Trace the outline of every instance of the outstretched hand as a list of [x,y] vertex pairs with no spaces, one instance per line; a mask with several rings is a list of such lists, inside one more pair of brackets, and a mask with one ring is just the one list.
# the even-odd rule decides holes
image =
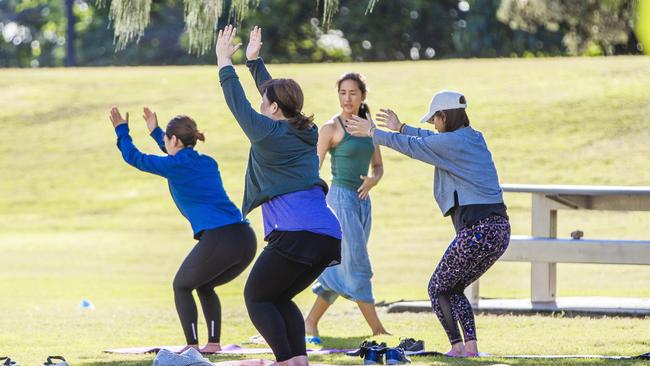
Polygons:
[[220,69],[221,68],[232,64],[232,56],[242,45],[241,43],[233,44],[236,34],[237,29],[231,25],[227,25],[223,30],[219,30],[217,39],[216,48],[217,63]]
[[254,26],[250,33],[249,42],[246,49],[246,54],[247,60],[254,60],[258,58],[261,47],[263,45],[261,32],[261,28],[257,26]]
[[151,111],[148,107],[144,107],[143,112],[143,118],[145,121],[148,129],[150,133],[158,127],[158,122],[156,113]]
[[110,111],[109,118],[114,128],[115,128],[120,125],[124,124],[128,124],[129,115],[128,111],[126,114],[126,118],[123,118],[120,113],[117,107],[112,107]]
[[379,126],[384,127],[396,132],[399,132],[402,127],[403,123],[402,124],[395,112],[390,109],[380,109],[381,113],[376,113],[377,121],[380,122]]
[[359,137],[372,137],[373,131],[376,128],[369,115],[367,120],[356,115],[352,115],[351,118],[346,120],[345,125],[346,130],[352,135]]

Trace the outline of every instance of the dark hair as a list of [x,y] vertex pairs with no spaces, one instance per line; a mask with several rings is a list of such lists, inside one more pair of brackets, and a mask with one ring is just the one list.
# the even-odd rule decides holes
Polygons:
[[165,133],[168,138],[175,136],[187,147],[191,147],[195,146],[198,140],[205,141],[205,135],[198,130],[196,122],[188,116],[184,115],[178,115],[171,119],[167,126]]
[[303,93],[298,83],[291,79],[272,79],[267,81],[262,85],[262,89],[268,100],[271,103],[275,102],[278,106],[282,113],[293,126],[298,129],[304,129],[313,126],[313,115],[309,116],[305,116],[302,112],[304,98]]
[[[444,120],[445,132],[452,132],[457,130],[463,127],[467,127],[471,124],[466,112],[465,108],[459,108],[457,109],[453,109],[438,111],[433,115],[440,115]],[[459,103],[466,104],[465,96],[460,96]]]
[[[353,72],[349,72],[341,75],[336,83],[337,87],[337,90],[341,91],[340,90],[342,82],[346,80],[351,80],[356,82],[360,91],[361,91],[364,100],[367,94],[367,89],[366,80],[365,76],[359,73]],[[359,109],[358,116],[365,118],[370,114],[369,105],[363,100]]]

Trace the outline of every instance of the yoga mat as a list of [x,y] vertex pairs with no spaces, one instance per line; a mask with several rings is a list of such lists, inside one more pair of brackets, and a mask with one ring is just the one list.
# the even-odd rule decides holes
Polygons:
[[[619,360],[642,359],[650,360],[650,353],[643,354],[635,356],[605,355],[497,355],[485,353],[480,353],[480,358],[494,358],[517,359],[612,359]],[[411,356],[446,356],[442,353],[433,351],[426,351],[413,354]]]
[[[251,359],[247,360],[238,360],[218,362],[213,363],[213,365],[218,366],[268,366],[274,362],[274,361],[263,359]],[[310,366],[335,366],[337,365],[318,364],[314,364],[310,363]],[[358,364],[362,366],[362,363]]]
[[[105,350],[106,353],[127,354],[135,354],[156,353],[161,349],[166,349],[173,352],[178,352],[185,346],[152,346],[150,347],[118,348]],[[246,348],[233,344],[230,344],[222,346],[222,351],[214,353],[217,354],[231,354],[244,355],[267,354],[273,354],[272,350],[269,348]],[[343,353],[351,350],[347,349],[324,349],[316,350],[308,349],[308,354],[316,355],[323,354]]]

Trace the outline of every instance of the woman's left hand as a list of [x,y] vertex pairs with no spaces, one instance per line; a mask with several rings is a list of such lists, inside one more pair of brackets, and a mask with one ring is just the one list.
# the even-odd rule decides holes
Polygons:
[[356,115],[352,115],[351,118],[346,120],[346,130],[352,135],[358,137],[372,137],[373,131],[374,133],[375,126],[371,119],[365,119],[360,117]]
[[128,124],[129,115],[128,111],[126,114],[126,118],[123,118],[117,107],[112,107],[110,111],[110,113],[109,118],[114,128],[122,124]]
[[225,66],[232,65],[231,59],[233,54],[241,47],[242,43],[233,44],[236,34],[237,29],[231,25],[227,25],[223,30],[219,30],[216,46],[217,63],[220,69]]
[[359,176],[363,182],[361,186],[357,190],[359,198],[364,200],[368,198],[369,194],[369,192],[373,187],[377,185],[379,179],[374,177],[363,176]]

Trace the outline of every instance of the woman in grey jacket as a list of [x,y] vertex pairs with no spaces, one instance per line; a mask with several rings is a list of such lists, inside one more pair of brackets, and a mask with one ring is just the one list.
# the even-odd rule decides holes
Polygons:
[[[467,105],[465,97],[460,93],[446,90],[438,93],[433,98],[428,112],[421,121],[433,124],[438,133],[423,129],[411,127],[400,122],[396,114],[391,109],[382,109],[377,118],[381,125],[398,133],[394,133],[377,130],[373,122],[356,116],[347,121],[346,127],[351,134],[357,136],[371,136],[375,144],[384,145],[411,157],[435,166],[434,185],[434,196],[444,216],[451,216],[456,232],[456,236],[445,252],[431,278],[428,289],[433,309],[446,332],[452,347],[446,355],[458,357],[478,356],[475,322],[470,303],[462,291],[488,270],[505,251],[509,243],[510,226],[495,166],[490,152],[481,133],[471,128],[469,119],[465,111]],[[464,341],[460,334],[458,322],[464,334]]]

